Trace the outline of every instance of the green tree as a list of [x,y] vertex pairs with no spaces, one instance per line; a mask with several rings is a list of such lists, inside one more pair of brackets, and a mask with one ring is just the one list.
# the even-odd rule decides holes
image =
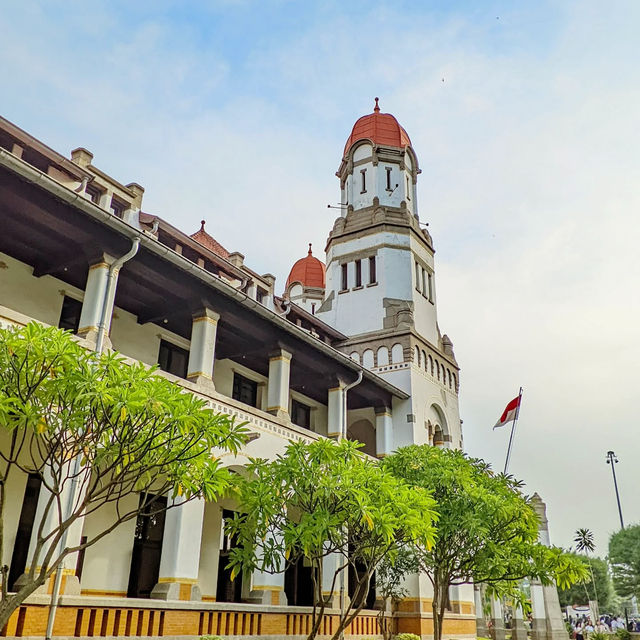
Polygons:
[[[334,594],[350,572],[350,598],[346,599],[333,638],[337,639],[365,605],[373,574],[385,557],[392,560],[403,545],[414,543],[428,548],[434,541],[434,501],[426,490],[411,487],[359,452],[359,444],[345,440],[338,443],[325,438],[311,443],[293,442],[274,461],[254,460],[248,465],[246,475],[237,478],[237,498],[242,511],[229,523],[229,532],[238,543],[229,556],[233,576],[242,571],[249,574],[257,569],[271,573],[283,572],[291,564],[304,558],[311,566],[314,597],[312,627],[308,638],[317,636],[327,605],[323,590]],[[324,559],[331,555],[338,566],[326,575]]]
[[[8,478],[17,473],[35,473],[40,476],[46,501],[41,519],[34,523],[35,551],[15,593],[8,593],[8,566],[1,569],[0,629],[6,624],[12,612],[53,574],[67,556],[96,543],[122,523],[143,514],[151,515],[163,509],[156,497],[169,494],[183,502],[202,496],[213,501],[229,489],[231,476],[212,455],[213,450],[236,451],[244,439],[245,430],[224,416],[214,414],[202,401],[140,364],[127,365],[116,352],[99,356],[81,347],[67,332],[33,323],[23,328],[0,329],[0,558],[3,554]],[[99,510],[103,515],[104,527],[79,544],[65,545],[68,531],[78,519]],[[147,498],[134,506],[125,499],[135,492]]]
[[433,587],[434,639],[441,640],[442,626],[450,586],[473,582],[484,585],[493,595],[509,597],[523,604],[525,598],[519,586],[523,578],[536,578],[546,583],[556,580],[562,587],[586,576],[586,568],[581,561],[557,548],[550,548],[538,543],[538,517],[521,491],[521,484],[512,477],[494,473],[484,461],[466,456],[463,452],[422,445],[413,445],[401,449],[383,460],[383,467],[413,485],[430,491],[435,499],[439,516],[436,542],[431,549],[422,549],[420,555],[421,568],[428,575]]
[[640,525],[635,525],[621,530],[611,536],[609,543],[609,559],[612,569],[613,582],[616,592],[623,597],[640,597]]
[[588,605],[590,600],[594,599],[592,595],[597,592],[600,610],[603,612],[612,612],[614,593],[610,572],[606,561],[600,558],[596,557],[591,558],[585,555],[579,554],[573,554],[577,557],[590,564],[590,575],[585,582],[578,582],[565,589],[558,589],[560,604],[563,608],[567,606],[576,605]]
[[409,595],[409,591],[403,586],[404,580],[407,576],[420,570],[420,562],[414,546],[406,546],[399,549],[393,557],[385,556],[376,571],[376,592],[381,600],[381,606],[377,616],[377,623],[384,640],[389,640],[396,630],[393,628],[394,618],[388,614],[393,612],[393,608],[404,598]]
[[[593,599],[597,601],[600,599],[598,597],[597,584],[594,577],[590,554],[595,550],[595,545],[593,533],[588,529],[584,528],[580,528],[575,532],[574,541],[577,551],[585,554],[591,575],[591,581],[594,598]],[[584,586],[588,599],[590,594],[587,590],[587,585],[585,581]]]

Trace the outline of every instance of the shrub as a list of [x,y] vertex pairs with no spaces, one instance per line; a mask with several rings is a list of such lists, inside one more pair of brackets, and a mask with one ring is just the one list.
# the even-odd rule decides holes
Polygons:
[[631,638],[631,634],[627,629],[623,628],[618,628],[615,633],[617,640],[630,640]]
[[411,633],[400,633],[395,636],[394,640],[421,640],[419,636],[415,634]]

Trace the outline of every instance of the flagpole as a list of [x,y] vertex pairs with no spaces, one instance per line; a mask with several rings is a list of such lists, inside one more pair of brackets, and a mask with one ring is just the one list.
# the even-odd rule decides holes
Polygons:
[[504,470],[504,474],[506,474],[508,467],[511,454],[513,441],[515,430],[516,424],[519,416],[520,406],[523,390],[521,386],[519,390],[517,409],[516,407],[516,414],[513,421],[512,426],[508,447],[505,463]]

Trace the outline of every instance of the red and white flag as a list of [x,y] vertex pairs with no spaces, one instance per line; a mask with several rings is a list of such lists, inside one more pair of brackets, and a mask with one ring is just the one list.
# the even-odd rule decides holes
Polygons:
[[504,426],[508,423],[517,419],[521,402],[522,395],[521,394],[508,403],[504,411],[493,428],[493,429]]

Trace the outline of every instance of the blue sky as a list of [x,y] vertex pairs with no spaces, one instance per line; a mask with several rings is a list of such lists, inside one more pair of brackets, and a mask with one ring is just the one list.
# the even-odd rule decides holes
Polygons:
[[640,508],[634,490],[640,480],[640,465],[634,465],[640,442],[635,409],[640,368],[639,231],[640,66],[637,31],[640,5],[633,0],[557,2],[340,2],[223,0],[216,2],[6,2],[0,15],[1,114],[63,153],[81,145],[93,151],[95,164],[125,183],[136,181],[146,188],[144,208],[191,233],[205,217],[208,229],[226,248],[243,252],[250,267],[277,275],[281,288],[290,267],[311,241],[320,256],[336,212],[325,206],[338,200],[336,172],[352,122],[372,109],[374,97],[406,127],[420,160],[419,208],[435,239],[440,328],[452,338],[462,370],[461,406],[467,450],[501,467],[509,433],[489,429],[521,384],[526,395],[511,470],[548,501],[553,542],[568,545],[577,527],[593,528],[602,554],[617,517],[604,454],[610,447],[620,455],[619,477],[626,520],[640,522]]

